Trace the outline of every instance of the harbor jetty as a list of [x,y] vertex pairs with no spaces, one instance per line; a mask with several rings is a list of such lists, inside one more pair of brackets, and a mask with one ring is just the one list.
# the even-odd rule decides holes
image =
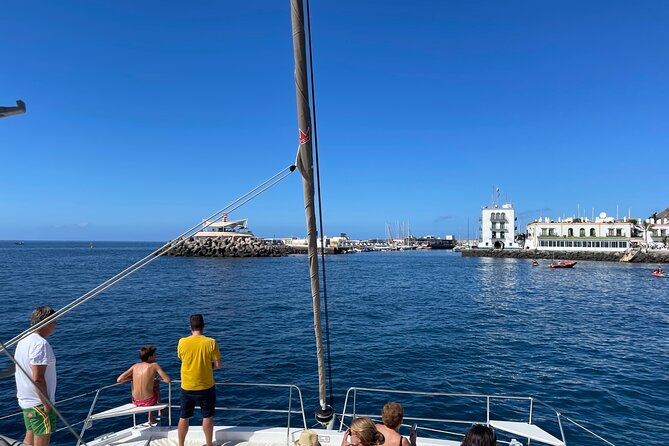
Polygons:
[[[307,246],[299,245],[290,245],[270,239],[266,239],[251,237],[232,237],[228,236],[214,237],[195,237],[174,241],[165,247],[166,255],[188,257],[274,257],[298,254],[307,254]],[[324,254],[332,254],[339,253],[336,249],[327,246]]]
[[559,251],[537,250],[501,250],[479,249],[466,249],[461,251],[462,257],[484,257],[507,258],[565,260],[588,261],[626,261],[634,263],[669,263],[669,251],[665,250],[655,250],[627,252],[576,251]]
[[282,244],[274,244],[268,241],[257,238],[249,237],[209,237],[205,238],[195,237],[191,237],[184,240],[179,240],[171,242],[165,249],[167,251],[166,255],[174,256],[197,257],[273,257],[289,255],[295,252],[289,247]]

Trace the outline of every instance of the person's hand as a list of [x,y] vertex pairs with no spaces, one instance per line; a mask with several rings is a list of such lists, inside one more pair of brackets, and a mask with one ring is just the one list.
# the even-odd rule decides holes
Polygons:
[[412,429],[412,430],[409,437],[409,442],[411,446],[416,446],[416,441],[417,433],[415,429]]
[[43,407],[44,407],[44,411],[47,413],[51,412],[52,408],[50,405],[46,404],[44,404]]

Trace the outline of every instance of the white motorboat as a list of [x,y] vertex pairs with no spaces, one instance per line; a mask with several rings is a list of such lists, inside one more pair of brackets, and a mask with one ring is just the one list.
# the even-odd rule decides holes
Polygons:
[[233,237],[254,238],[253,233],[248,228],[248,219],[233,220],[229,221],[225,215],[221,219],[213,221],[209,220],[205,220],[202,225],[202,229],[193,235],[198,238]]

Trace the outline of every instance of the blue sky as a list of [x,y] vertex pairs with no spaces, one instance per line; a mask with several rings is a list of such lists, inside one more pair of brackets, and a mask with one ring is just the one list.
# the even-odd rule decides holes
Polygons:
[[[385,223],[410,222],[414,235],[466,235],[468,219],[471,233],[495,186],[514,203],[523,225],[537,216],[567,217],[581,210],[645,217],[668,206],[667,169],[669,129],[669,3],[601,1],[335,1],[311,3],[325,233],[347,232],[353,238],[383,237]],[[3,2],[1,20],[0,105],[13,105],[16,99],[26,100],[28,114],[0,120],[0,239],[97,240],[167,240],[211,214],[295,160],[297,132],[289,1],[37,1]],[[232,215],[250,219],[250,227],[260,236],[304,236],[305,230],[300,177],[297,173]]]

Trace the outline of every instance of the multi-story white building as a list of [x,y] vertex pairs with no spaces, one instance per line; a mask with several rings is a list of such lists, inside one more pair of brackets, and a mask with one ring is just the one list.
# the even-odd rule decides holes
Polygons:
[[481,224],[480,228],[481,232],[481,240],[478,245],[479,248],[488,249],[516,249],[521,248],[515,240],[515,212],[512,204],[506,203],[500,207],[494,204],[489,207],[483,207],[482,210]]
[[648,233],[646,237],[647,241],[655,246],[664,247],[669,247],[669,218],[659,219],[651,219],[646,220],[652,225],[649,229]]
[[632,234],[633,224],[625,219],[621,221],[607,216],[603,211],[595,221],[590,221],[586,218],[582,219],[567,218],[563,220],[553,221],[547,218],[543,221],[536,221],[527,225],[527,235],[524,248],[529,249],[564,251],[603,251],[607,252],[624,251],[629,248]]

